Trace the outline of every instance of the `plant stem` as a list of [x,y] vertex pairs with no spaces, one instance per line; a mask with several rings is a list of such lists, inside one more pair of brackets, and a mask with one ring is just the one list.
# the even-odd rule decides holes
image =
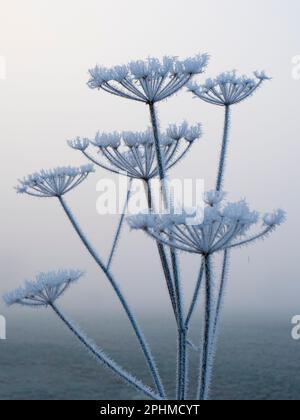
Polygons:
[[219,163],[217,181],[216,186],[216,190],[220,192],[223,188],[225,171],[226,158],[228,149],[229,140],[229,136],[230,120],[231,110],[229,105],[225,105],[225,114],[224,125],[223,136],[222,145]]
[[197,302],[199,298],[201,288],[202,284],[203,277],[204,271],[204,264],[202,261],[195,289],[190,307],[185,323],[186,328],[188,328],[190,324],[190,322],[195,310]]
[[211,379],[212,361],[211,345],[213,340],[213,324],[214,320],[213,313],[213,283],[211,264],[211,256],[207,255],[204,257],[205,273],[206,279],[205,288],[206,292],[205,301],[205,322],[203,344],[201,371],[199,376],[201,380],[199,381],[198,396],[198,400],[207,400],[208,398],[210,382]]
[[113,242],[112,248],[110,254],[107,265],[107,269],[109,270],[111,266],[114,255],[117,247],[121,232],[123,224],[125,219],[125,215],[128,204],[130,198],[132,183],[132,177],[129,182],[129,184],[126,199],[122,213],[118,225]]
[[178,262],[173,260],[175,257],[176,259],[176,254],[172,254],[173,276],[174,277],[175,293],[177,305],[178,323],[178,347],[177,374],[178,378],[177,385],[177,400],[185,400],[186,396],[187,372],[187,330],[185,324],[183,309],[183,305],[182,294],[179,276],[177,270]]
[[86,237],[65,201],[63,197],[58,197],[61,204],[67,216],[78,235],[88,251],[105,275],[113,288],[122,306],[126,313],[135,333],[145,357],[153,378],[158,391],[160,395],[163,399],[166,397],[164,388],[162,384],[158,370],[150,349],[136,320],[129,306],[118,285],[113,276],[102,261],[95,250]]
[[[178,266],[177,255],[176,250],[172,247],[170,248],[171,257],[173,269],[173,278],[176,302],[178,334],[178,372],[177,395],[178,399],[185,399],[186,392],[187,360],[187,353],[186,349],[187,345],[186,335],[186,331],[183,312],[183,303]],[[153,130],[154,139],[159,177],[161,184],[162,193],[164,205],[166,211],[173,211],[169,196],[166,173],[165,162],[165,158],[162,150],[159,131],[158,121],[154,103],[149,103],[150,117]]]
[[113,371],[116,375],[120,377],[127,383],[131,385],[136,389],[152,399],[159,400],[162,398],[153,392],[152,390],[125,370],[108,356],[85,336],[73,323],[71,320],[67,319],[60,309],[53,303],[49,304],[53,310],[56,314],[76,337],[87,349],[90,352],[95,356],[97,360]]
[[[175,294],[174,290],[174,286],[172,276],[170,270],[168,261],[164,246],[158,241],[156,241],[157,247],[161,262],[166,281],[167,286],[172,307],[175,317],[177,322],[177,312]],[[145,184],[145,191],[147,198],[148,208],[151,213],[153,210],[153,203],[151,190],[150,181],[146,179]]]
[[[230,105],[225,105],[225,111],[224,124],[222,145],[219,164],[217,181],[216,188],[217,191],[222,191],[224,186],[225,168],[227,153],[228,152],[229,136],[230,123],[231,111]],[[211,357],[213,360],[216,344],[216,337],[219,323],[221,307],[222,307],[223,299],[226,286],[226,279],[228,268],[229,250],[225,250],[224,252],[222,270],[222,274],[218,298],[216,311],[215,318],[213,326],[213,335],[211,353],[212,353]]]
[[222,270],[222,274],[221,278],[220,287],[217,304],[214,326],[214,337],[216,336],[219,324],[220,316],[223,303],[226,286],[227,275],[229,263],[229,254],[230,254],[229,250],[225,250],[224,253]]
[[165,159],[161,145],[159,131],[158,122],[157,118],[154,104],[149,104],[149,108],[150,112],[151,122],[153,130],[155,144],[156,156],[158,168],[159,177],[161,184],[162,194],[164,202],[166,212],[169,208],[170,203],[169,202],[169,196],[167,186],[167,181],[165,165]]

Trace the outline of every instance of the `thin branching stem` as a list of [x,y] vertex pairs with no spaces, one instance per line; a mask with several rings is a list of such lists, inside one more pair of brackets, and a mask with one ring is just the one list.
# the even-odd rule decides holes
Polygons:
[[117,228],[114,238],[113,242],[108,261],[107,266],[107,270],[111,270],[110,269],[117,247],[118,243],[121,233],[125,218],[127,208],[131,193],[132,181],[130,178],[126,197],[126,198],[124,206]]
[[124,381],[146,396],[152,399],[157,400],[161,400],[162,398],[147,386],[139,380],[125,370],[107,355],[84,335],[72,321],[67,318],[64,314],[54,303],[50,303],[49,305],[53,310],[58,317],[84,346],[99,362],[108,368]]
[[99,267],[103,272],[113,288],[122,306],[126,313],[136,335],[150,370],[157,389],[161,397],[165,399],[166,395],[156,364],[149,346],[123,294],[120,289],[120,288],[113,276],[96,252],[86,237],[72,213],[72,212],[63,197],[58,197],[61,205],[71,223],[84,245]]
[[[225,293],[227,276],[228,272],[229,264],[230,251],[225,249],[224,253],[223,260],[222,272],[220,286],[217,303],[216,310],[214,325],[214,341],[213,345],[215,346],[216,342],[216,337],[218,330],[221,312],[224,299],[224,295]],[[213,348],[212,351],[214,352]]]
[[185,323],[187,329],[189,326],[197,304],[200,294],[200,292],[202,284],[204,272],[204,264],[202,261],[195,289],[193,296],[188,313]]

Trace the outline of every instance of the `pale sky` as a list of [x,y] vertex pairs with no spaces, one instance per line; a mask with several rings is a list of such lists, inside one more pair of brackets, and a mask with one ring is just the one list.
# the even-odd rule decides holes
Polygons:
[[[300,312],[299,252],[296,236],[299,232],[299,188],[300,164],[299,121],[300,81],[292,79],[292,58],[300,53],[299,0],[187,0],[183,1],[165,0],[112,0],[108,1],[94,0],[1,0],[0,33],[0,55],[7,62],[7,77],[0,81],[1,197],[1,295],[41,271],[72,267],[86,269],[86,278],[67,295],[62,303],[77,310],[119,311],[119,306],[105,280],[76,237],[55,200],[42,200],[16,195],[13,189],[17,179],[36,170],[69,164],[74,165],[85,163],[84,159],[66,146],[66,140],[75,136],[93,136],[96,131],[137,130],[145,128],[150,122],[144,105],[87,89],[88,69],[97,63],[109,66],[149,56],[177,55],[183,58],[201,52],[208,52],[212,59],[205,75],[198,77],[199,82],[222,71],[235,69],[249,75],[256,69],[267,71],[273,78],[251,98],[234,109],[232,125],[230,150],[225,188],[233,200],[246,197],[252,207],[264,213],[280,206],[288,212],[288,222],[266,241],[234,253],[226,303],[227,310],[236,313],[258,313],[266,311],[272,316],[282,312],[293,315]],[[212,188],[216,172],[223,118],[223,110],[198,101],[184,90],[158,107],[162,127],[185,119],[192,123],[203,122],[205,135],[185,160],[172,172],[172,176],[203,178],[208,189]],[[127,227],[121,239],[119,253],[114,263],[114,271],[127,295],[137,311],[168,308],[166,292],[153,243],[141,233],[129,233]],[[111,238],[117,220],[113,217],[100,217],[96,212],[96,184],[99,178],[110,175],[101,170],[66,198],[102,257],[107,257]],[[182,256],[187,299],[195,280],[198,258]],[[0,313],[8,313],[1,301]]]

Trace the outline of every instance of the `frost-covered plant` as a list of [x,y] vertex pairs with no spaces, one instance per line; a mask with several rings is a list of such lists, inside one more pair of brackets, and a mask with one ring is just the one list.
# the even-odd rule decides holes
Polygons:
[[18,304],[26,306],[46,306],[53,305],[73,283],[78,281],[82,277],[84,273],[78,270],[61,270],[56,272],[41,273],[37,275],[35,281],[26,281],[25,286],[18,289],[5,295],[4,299],[7,305],[10,306],[14,304]]
[[[152,58],[110,68],[97,66],[90,71],[89,87],[107,92],[119,97],[143,103],[148,107],[151,127],[143,132],[98,132],[94,139],[78,137],[67,142],[71,148],[81,152],[83,156],[101,169],[127,176],[130,180],[125,207],[130,197],[132,180],[143,181],[148,202],[148,213],[139,214],[128,218],[131,229],[142,229],[156,244],[178,332],[177,359],[176,400],[188,399],[188,382],[189,376],[188,349],[199,351],[190,338],[190,325],[197,306],[203,279],[205,275],[204,333],[198,379],[197,400],[209,399],[209,388],[216,344],[216,338],[228,269],[229,251],[235,248],[248,245],[266,237],[284,222],[285,214],[281,209],[263,216],[250,210],[246,201],[225,204],[226,194],[223,189],[225,172],[225,160],[228,149],[230,117],[231,106],[238,104],[253,94],[267,77],[264,73],[255,72],[255,78],[238,77],[235,72],[223,73],[214,80],[210,79],[203,85],[194,82],[194,77],[204,72],[208,62],[208,56],[204,54],[183,60],[173,57],[164,57],[162,61]],[[125,208],[118,224],[108,262],[104,262],[83,231],[66,201],[65,195],[78,186],[94,171],[94,166],[89,164],[78,168],[66,167],[47,171],[43,170],[18,181],[17,193],[43,198],[57,198],[67,217],[84,246],[109,281],[125,312],[136,336],[152,376],[154,388],[150,388],[109,357],[63,314],[56,302],[72,284],[82,277],[83,272],[73,270],[39,274],[34,281],[27,281],[24,287],[8,294],[4,298],[8,305],[18,304],[27,306],[50,307],[86,348],[99,361],[149,399],[164,400],[169,398],[151,350],[127,300],[111,270],[111,265],[124,220]],[[158,123],[157,104],[177,93],[185,86],[203,101],[225,108],[225,120],[216,187],[204,195],[205,206],[203,222],[191,223],[190,212],[177,214],[170,199],[167,180],[168,172],[187,154],[194,142],[202,136],[201,124],[190,126],[185,122],[180,125],[171,124],[165,132],[161,132]],[[178,264],[178,250],[198,255],[201,259],[201,265],[192,300],[186,312],[183,296],[184,280]],[[165,213],[161,215],[155,214],[151,181],[154,177],[160,180]],[[212,263],[215,253],[224,253],[221,280],[217,282]]]
[[[80,151],[92,162],[102,168],[111,172],[127,176],[132,179],[138,179],[148,182],[158,175],[158,171],[154,141],[153,130],[149,129],[143,132],[136,132],[128,131],[120,133],[116,132],[112,133],[97,133],[94,139],[78,138],[68,141],[69,146],[74,149]],[[171,125],[166,132],[161,135],[161,146],[165,165],[167,170],[175,166],[187,153],[190,149],[193,143],[202,136],[202,129],[201,124],[189,127],[187,123],[185,122],[180,125]],[[94,147],[97,153],[96,157],[88,153],[87,149],[89,145]]]
[[[56,197],[59,201],[65,213],[86,249],[104,274],[111,285],[128,317],[145,357],[157,387],[160,393],[161,397],[165,396],[165,392],[153,357],[150,349],[136,320],[116,280],[84,233],[63,196],[67,192],[79,185],[93,170],[93,166],[89,165],[78,168],[57,168],[53,170],[43,171],[27,177],[20,181],[20,185],[16,188],[18,192],[40,197]],[[74,184],[74,178],[78,180]],[[72,188],[68,185],[72,184]]]
[[93,166],[91,165],[86,165],[79,167],[61,167],[49,170],[42,170],[26,177],[22,180],[19,181],[19,184],[16,188],[17,192],[21,194],[26,194],[38,197],[61,197],[82,183],[86,179],[88,175],[94,171]]
[[164,57],[161,62],[156,58],[149,58],[145,61],[139,60],[133,61],[126,65],[117,66],[110,68],[106,68],[98,65],[90,70],[90,79],[87,85],[92,89],[101,89],[114,95],[133,100],[146,103],[153,103],[161,101],[176,93],[191,80],[194,75],[202,73],[206,67],[208,62],[208,58],[207,54],[200,54],[194,57],[181,60],[175,57]]
[[94,357],[102,364],[109,369],[119,377],[149,398],[157,400],[161,399],[160,396],[132,375],[125,370],[112,359],[108,356],[90,339],[83,333],[77,325],[65,315],[57,305],[56,302],[71,285],[83,276],[83,271],[67,270],[61,270],[56,272],[40,273],[34,281],[26,281],[24,286],[3,296],[8,306],[18,304],[31,307],[50,307],[59,318]]
[[180,250],[205,256],[210,255],[223,250],[249,244],[255,240],[266,237],[272,231],[284,221],[285,215],[281,209],[273,213],[268,213],[262,217],[263,226],[260,232],[253,234],[249,234],[250,229],[259,222],[259,215],[256,211],[251,211],[245,201],[242,201],[234,203],[229,203],[222,207],[213,207],[209,206],[205,208],[203,223],[196,225],[190,223],[190,215],[180,214],[167,215],[145,214],[145,213],[128,217],[128,222],[132,229],[141,229],[146,231],[150,236],[158,241],[171,247],[175,247]]
[[[214,297],[214,281],[211,261],[211,257],[218,252],[248,245],[259,239],[265,238],[285,221],[285,214],[281,209],[263,216],[261,229],[257,232],[253,231],[254,226],[259,223],[259,213],[250,210],[246,202],[229,203],[224,206],[220,206],[221,194],[217,192],[209,192],[207,196],[207,201],[216,203],[218,205],[209,205],[205,208],[203,222],[197,225],[190,225],[190,215],[181,214],[155,215],[150,213],[131,216],[127,219],[132,229],[142,229],[151,237],[165,245],[183,251],[195,254],[200,254],[203,258],[206,277],[205,289],[206,293],[205,328],[203,344],[202,361],[199,390],[199,400],[207,399],[211,375],[212,359],[214,353],[215,335],[220,313],[222,293]],[[189,317],[184,324],[188,325]],[[214,302],[218,303],[214,309]]]

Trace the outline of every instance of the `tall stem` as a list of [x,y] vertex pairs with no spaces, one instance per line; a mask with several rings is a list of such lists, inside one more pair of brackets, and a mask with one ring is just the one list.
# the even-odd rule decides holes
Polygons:
[[169,201],[169,196],[167,186],[167,181],[165,163],[165,159],[161,145],[160,139],[158,122],[154,104],[149,104],[149,108],[150,112],[151,122],[153,130],[155,145],[156,155],[158,168],[159,178],[161,183],[162,195],[164,201],[164,205],[166,210],[168,209],[170,204]]
[[112,248],[109,257],[107,265],[107,269],[109,270],[111,266],[112,262],[118,243],[121,233],[123,225],[125,218],[126,211],[130,197],[131,191],[132,181],[132,177],[129,182],[129,184],[126,199],[122,213],[117,228],[113,242]]
[[[167,286],[173,311],[177,321],[177,314],[176,301],[172,276],[170,270],[168,261],[164,246],[158,241],[156,241],[157,247],[161,262],[166,281]],[[151,213],[153,210],[153,203],[151,190],[150,181],[146,179],[145,184],[145,191],[147,198],[148,208]]]
[[98,361],[99,361],[114,372],[118,376],[122,378],[125,382],[131,385],[136,389],[152,399],[159,400],[162,398],[153,392],[152,390],[125,370],[115,362],[93,343],[75,326],[71,320],[67,319],[60,309],[53,303],[49,304],[53,310],[56,314],[76,337]]
[[174,284],[175,286],[175,293],[177,305],[178,323],[178,348],[177,371],[177,400],[185,400],[186,396],[187,388],[186,390],[187,382],[187,366],[188,362],[187,357],[187,330],[185,324],[183,306],[183,301],[180,281],[178,272],[177,271],[177,261],[173,260],[176,256],[176,254],[171,254],[173,269]]
[[206,280],[205,287],[206,294],[205,299],[205,320],[204,333],[203,344],[202,359],[200,377],[201,379],[199,383],[198,394],[198,400],[207,400],[208,398],[212,367],[212,361],[211,346],[213,339],[213,324],[214,320],[213,311],[213,280],[212,275],[211,260],[211,256],[207,255],[204,258]]
[[[177,395],[178,399],[185,399],[186,389],[187,361],[187,354],[186,347],[187,349],[186,331],[183,313],[183,303],[177,257],[177,254],[175,249],[171,247],[170,250],[173,269],[173,273],[175,290],[176,305],[178,318],[177,317],[178,333],[178,374]],[[167,211],[174,210],[171,208],[172,204],[170,201],[167,183],[165,159],[161,145],[158,121],[154,103],[149,103],[150,117],[153,130],[159,177],[161,184],[162,194],[164,202],[164,206]]]
[[156,386],[161,397],[164,398],[166,397],[164,388],[162,384],[158,370],[150,349],[136,320],[130,308],[117,283],[114,278],[90,243],[81,229],[78,223],[74,217],[70,209],[66,203],[63,197],[59,197],[60,204],[61,204],[67,216],[82,242],[99,267],[103,272],[107,278],[114,290],[122,306],[126,313],[135,333],[145,357],[153,378]]
[[220,192],[223,188],[225,172],[225,167],[228,148],[229,140],[230,118],[231,113],[231,109],[229,105],[225,105],[225,114],[224,125],[223,136],[222,145],[219,163],[217,181],[216,186],[216,190]]

